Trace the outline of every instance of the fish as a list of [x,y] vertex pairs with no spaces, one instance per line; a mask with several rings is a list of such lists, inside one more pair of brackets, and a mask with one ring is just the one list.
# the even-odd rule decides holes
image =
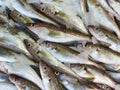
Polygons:
[[19,90],[28,90],[26,89],[31,90],[40,90],[38,87],[31,82],[22,78],[15,75],[9,75],[9,79],[18,89]]
[[[39,36],[39,38],[43,39],[44,40],[55,42],[62,43],[75,43],[73,42],[80,43],[84,42],[88,43],[86,42],[91,42],[91,40],[90,36],[82,34],[73,30],[61,28],[62,27],[56,27],[56,26],[41,22],[36,22],[32,24],[27,24],[26,26],[32,31]],[[65,38],[67,39],[64,39]]]
[[16,52],[3,47],[0,47],[0,52],[1,50],[0,55],[0,61],[9,62],[19,62],[23,63],[24,61],[24,64],[29,65],[37,66],[36,65],[29,57],[28,57],[22,53]]
[[35,23],[32,19],[22,14],[16,10],[11,10],[10,12],[10,9],[8,13],[12,19],[16,22],[22,24],[31,23]]
[[43,41],[41,44],[48,50],[50,54],[56,58],[61,62],[66,63],[74,63],[87,64],[96,65],[97,66],[95,63],[87,59],[81,57],[80,54],[82,51],[81,49],[81,51],[77,51],[72,49],[67,46],[60,44],[52,42],[47,41]]
[[89,35],[89,34],[83,22],[80,17],[73,13],[70,13],[69,11],[70,7],[69,9],[65,9],[65,7],[63,10],[63,7],[59,7],[58,5],[54,5],[53,7],[53,4],[41,2],[40,5],[38,2],[37,4],[35,3],[31,4],[33,5],[41,12],[43,13],[57,22],[60,23],[60,24],[68,29],[72,29],[76,31],[78,31],[84,34]]
[[48,50],[47,51],[43,45],[40,45],[34,42],[32,42],[28,40],[24,40],[24,42],[26,46],[26,47],[31,54],[37,61],[41,61],[42,60],[47,64],[53,68],[57,71],[64,73],[65,73],[78,79],[80,81],[78,82],[85,83],[87,82],[80,77],[73,71],[71,69],[60,62],[58,61],[60,60],[58,60],[53,56],[50,54]]
[[105,74],[105,71],[99,69],[94,66],[88,65],[81,65],[79,64],[75,65],[77,64],[73,64],[69,67],[71,67],[73,71],[73,68],[75,72],[81,76],[81,77],[86,78],[94,82],[99,84],[99,83],[104,85],[108,85],[107,86],[112,88],[110,89],[114,88],[112,89],[119,90],[118,88],[120,88],[120,87],[119,83],[115,82],[106,72]]
[[18,90],[12,83],[8,82],[0,82],[0,90]]
[[63,86],[68,90],[104,90],[99,88],[100,87],[97,88],[93,86],[94,87],[89,87],[83,84],[81,84],[75,80],[76,79],[64,74],[60,74],[59,77],[60,80]]
[[120,53],[120,49],[119,51],[120,45],[120,41],[117,36],[110,32],[98,27],[91,26],[87,27],[90,29],[88,29],[89,31],[92,35],[94,37],[103,45],[108,47],[113,50]]
[[[88,15],[86,21],[87,19],[88,24],[90,25],[101,26],[105,28],[107,30],[115,33],[120,40],[120,32],[119,28],[112,17],[111,17],[105,9],[103,9],[101,5],[95,0],[87,0],[87,2],[89,10],[87,11],[89,11],[87,15]],[[89,22],[88,20],[89,18]]]
[[63,90],[63,88],[60,82],[57,78],[57,77],[52,69],[53,68],[51,68],[46,64],[42,61],[40,61],[39,66],[42,79],[45,89],[46,90]]
[[113,1],[115,0],[108,0],[108,3],[112,8],[119,16],[120,18],[120,10],[119,12],[120,5],[120,1],[118,0]]
[[116,72],[107,71],[105,72],[109,74],[108,75],[112,77],[116,82],[120,83],[120,73]]
[[9,7],[10,10],[14,10],[14,9],[21,13],[22,14],[27,16],[31,18],[37,19],[44,22],[50,23],[55,25],[59,25],[57,24],[53,21],[42,14],[36,11],[34,7],[27,3],[25,2],[27,1],[21,0],[17,1],[19,0],[11,0],[9,1],[5,0],[1,2],[3,2],[4,5],[5,3],[5,6]]
[[119,64],[120,64],[120,60],[119,57],[120,59],[120,54],[104,46],[96,44],[92,45],[94,44],[88,44],[87,43],[86,48],[83,49],[85,54],[86,58],[91,58],[92,61],[93,59],[93,61],[102,63],[107,64],[116,64],[114,65]]
[[25,65],[24,63],[16,62],[13,63],[9,62],[0,62],[0,71],[4,72],[5,73],[10,75],[11,74],[16,75],[20,77],[25,78],[25,79],[30,81],[36,85],[41,89],[44,90],[44,89],[41,78],[39,76],[30,66],[31,65]]
[[21,29],[20,29],[17,27],[8,27],[8,28],[4,25],[0,25],[1,30],[0,31],[0,46],[2,46],[9,49],[16,51],[22,52],[30,57],[31,57],[30,53],[28,52],[23,42],[23,41],[25,38],[31,40],[35,40],[33,39],[32,39],[30,35],[28,33],[27,34],[25,30]]

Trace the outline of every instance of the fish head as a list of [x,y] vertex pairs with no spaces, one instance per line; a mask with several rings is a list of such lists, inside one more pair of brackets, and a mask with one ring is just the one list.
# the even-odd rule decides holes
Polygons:
[[100,30],[103,30],[97,27],[92,26],[88,26],[88,29],[90,33],[91,34],[96,38],[101,37],[105,37],[105,34]]
[[9,80],[13,83],[18,83],[19,78],[15,75],[9,75]]
[[39,65],[41,74],[45,77],[49,75],[48,74],[52,71],[51,70],[47,65],[47,64],[42,61],[41,60]]
[[26,39],[23,40],[25,41],[23,41],[27,49],[34,58],[38,58],[37,55],[38,53],[39,55],[39,49],[40,51],[39,46],[36,42]]

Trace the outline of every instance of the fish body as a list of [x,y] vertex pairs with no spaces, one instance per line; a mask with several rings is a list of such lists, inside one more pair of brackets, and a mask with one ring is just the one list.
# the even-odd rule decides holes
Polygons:
[[0,62],[0,71],[4,72],[8,74],[13,74],[19,76],[28,80],[32,82],[37,85],[40,89],[44,90],[41,79],[40,78],[36,72],[28,65],[23,64],[18,62],[17,64],[17,62],[13,63],[4,62]]
[[[96,67],[88,65],[71,65],[71,68],[75,70],[73,71],[76,71],[81,77],[88,78],[88,79],[93,81],[94,82],[100,84],[98,83],[105,85],[103,84],[108,85],[108,87],[114,88],[112,89],[117,88],[119,87],[120,89],[120,85],[112,79],[111,78],[109,75],[106,75],[108,74],[103,71],[101,71],[101,70],[96,68]],[[115,90],[119,90],[117,89],[115,89]]]
[[62,86],[58,79],[57,78],[57,77],[52,69],[48,66],[42,61],[40,61],[40,65],[39,65],[42,79],[45,89],[46,90],[63,90]]
[[34,9],[36,8],[34,8],[29,4],[25,2],[27,1],[23,0],[18,0],[20,1],[16,0],[10,0],[8,1],[6,0],[1,2],[5,3],[6,6],[10,8],[8,9],[14,10],[14,9],[21,13],[22,14],[28,16],[28,17],[40,20],[44,22],[50,23],[56,25],[57,25],[57,24],[48,18],[46,17],[42,14],[41,14]]
[[9,78],[12,83],[19,89],[17,90],[28,90],[26,89],[31,90],[40,90],[38,87],[31,82],[20,77],[13,75],[9,75]]
[[89,27],[89,31],[93,36],[94,37],[99,41],[100,41],[100,43],[106,46],[115,51],[120,53],[120,41],[117,36],[110,32],[106,31],[106,30],[95,27]]
[[50,55],[52,55],[56,58],[61,62],[66,63],[73,63],[88,64],[95,65],[95,63],[87,59],[83,58],[80,56],[79,55],[82,51],[79,52],[70,48],[67,46],[61,44],[45,41],[41,44],[52,54]]
[[33,24],[27,24],[27,27],[32,31],[38,35],[39,37],[40,38],[44,40],[55,42],[62,43],[72,43],[76,42],[80,43],[85,42],[91,42],[91,40],[90,36],[85,35],[78,32],[76,32],[73,30],[61,28],[48,24],[41,22],[37,22]]
[[86,51],[84,48],[84,52],[86,56],[86,57],[91,58],[93,60],[97,62],[100,62],[106,64],[119,64],[120,63],[120,59],[118,58],[120,58],[120,54],[106,47],[99,45],[94,45],[96,44],[92,45],[94,44],[90,44],[86,45]]
[[34,23],[34,21],[30,18],[24,15],[23,15],[17,11],[16,10],[13,10],[9,11],[9,14],[12,19],[16,22],[22,24],[30,23]]
[[70,14],[66,13],[70,11],[69,10],[63,9],[63,6],[61,9],[61,7],[54,5],[56,6],[51,5],[53,4],[45,3],[44,2],[39,4],[34,4],[37,9],[46,15],[62,25],[69,29],[77,30],[78,31],[85,34],[89,35],[89,34],[83,22],[80,17],[75,14],[75,15],[72,13],[68,13]]
[[22,53],[15,52],[6,48],[2,47],[0,47],[0,52],[1,50],[0,55],[0,61],[9,62],[19,62],[23,63],[24,61],[24,64],[29,65],[35,65],[35,63],[30,59]]
[[88,20],[89,18],[88,24],[90,25],[101,26],[112,32],[115,32],[118,38],[120,38],[120,31],[117,25],[114,20],[101,6],[96,0],[87,0],[88,8],[89,8],[88,17],[86,20]]

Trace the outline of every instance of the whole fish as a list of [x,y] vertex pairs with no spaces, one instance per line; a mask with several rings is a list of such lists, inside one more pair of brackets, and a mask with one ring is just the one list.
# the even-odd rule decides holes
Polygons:
[[4,4],[8,7],[10,8],[8,9],[14,10],[14,9],[21,13],[22,14],[27,16],[31,18],[34,18],[40,20],[44,22],[50,23],[55,25],[59,25],[57,24],[53,21],[50,19],[46,17],[42,14],[36,11],[35,8],[30,5],[31,4],[26,3],[26,1],[24,0],[8,0],[10,1],[5,0],[1,2],[3,2],[3,4]]
[[22,78],[15,75],[9,75],[9,78],[12,83],[19,89],[17,90],[42,90],[40,89],[35,85],[31,82]]
[[85,78],[87,78],[94,82],[99,84],[99,83],[104,85],[104,84],[108,86],[109,87],[114,88],[112,89],[119,90],[120,89],[120,85],[116,82],[108,75],[106,75],[108,74],[103,71],[99,69],[94,66],[86,65],[82,65],[78,64],[76,65],[71,65],[72,70],[73,70],[82,77]]
[[87,59],[83,58],[80,56],[78,55],[83,51],[79,51],[79,52],[70,48],[67,46],[61,44],[45,41],[41,43],[43,44],[42,45],[48,50],[51,55],[52,55],[61,62],[66,63],[74,63],[87,64],[96,65],[97,66],[95,63]]
[[30,40],[24,40],[24,42],[26,46],[26,47],[31,54],[31,56],[32,54],[34,58],[39,61],[42,60],[50,66],[54,68],[56,70],[60,72],[65,73],[76,78],[82,83],[86,83],[87,82],[80,77],[73,71],[71,69],[60,62],[58,61],[60,60],[58,60],[53,56],[50,54],[48,50],[46,50],[46,48],[42,45],[38,45],[37,43],[29,41]]
[[120,1],[118,0],[108,0],[109,5],[113,8],[112,9],[119,15],[120,18],[120,9],[119,11],[120,7]]
[[18,90],[12,83],[8,82],[0,82],[0,90]]
[[41,2],[43,3],[38,4],[38,3],[33,4],[37,9],[46,15],[62,25],[69,29],[71,29],[76,30],[85,34],[89,35],[89,34],[83,22],[80,17],[73,13],[66,13],[69,12],[69,9],[65,9],[65,7],[63,10],[63,7],[60,7],[56,5],[53,6],[52,4]]
[[40,66],[39,64],[40,70],[40,71],[42,79],[45,89],[46,90],[63,90],[63,88],[61,84],[57,78],[57,77],[52,69],[48,66],[42,61],[40,61]]
[[120,53],[120,41],[117,36],[112,33],[105,30],[101,28],[91,26],[87,27],[90,29],[88,29],[89,31],[93,36],[94,37],[99,41],[100,41],[100,43],[110,48],[111,49]]
[[82,52],[86,54],[84,55],[88,58],[92,58],[91,59],[97,62],[100,62],[106,64],[120,64],[120,54],[116,52],[115,52],[112,50],[106,47],[99,45],[94,45],[96,44],[92,45],[94,44],[87,44],[85,50],[84,48],[84,52]]
[[29,65],[25,65],[23,61],[23,63],[16,62],[12,63],[6,62],[0,62],[0,71],[4,72],[8,74],[13,74],[19,76],[28,80],[32,82],[37,85],[40,89],[44,90],[44,89],[41,79],[38,75]]
[[30,53],[28,52],[23,42],[23,41],[25,38],[33,41],[33,40],[30,35],[27,35],[29,34],[25,32],[27,31],[18,28],[16,27],[9,27],[7,28],[6,26],[2,25],[0,25],[0,46],[4,46],[5,47],[13,50],[22,52],[31,57]]
[[30,23],[34,23],[34,21],[30,18],[26,16],[15,10],[11,10],[11,12],[9,9],[9,14],[12,19],[16,22],[22,24]]
[[[115,32],[118,38],[120,38],[120,31],[117,25],[114,20],[108,13],[108,12],[103,9],[99,3],[95,0],[87,0],[87,2],[89,10],[88,14],[88,18],[86,19],[89,25],[101,26],[112,32]],[[89,22],[88,20],[89,18]]]
[[40,38],[44,40],[55,42],[62,43],[69,43],[80,42],[78,43],[87,42],[91,42],[91,40],[90,36],[85,35],[78,32],[76,32],[73,30],[66,29],[57,27],[52,25],[41,22],[37,22],[33,24],[27,24],[27,27],[32,31],[38,35],[39,37]]

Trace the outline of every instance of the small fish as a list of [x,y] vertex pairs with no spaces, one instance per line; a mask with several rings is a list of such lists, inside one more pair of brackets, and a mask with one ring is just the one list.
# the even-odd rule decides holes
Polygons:
[[33,24],[27,24],[26,26],[32,31],[38,35],[39,37],[40,38],[44,40],[55,42],[62,43],[69,43],[76,42],[80,43],[85,42],[91,42],[91,40],[90,36],[85,35],[80,33],[73,30],[66,29],[54,26],[46,23],[41,22],[37,22]]
[[17,90],[40,90],[38,87],[31,82],[22,78],[15,75],[9,75],[9,78],[12,83],[19,89]]
[[[101,26],[112,32],[116,32],[115,33],[120,40],[120,31],[118,27],[113,18],[109,15],[107,11],[103,9],[101,5],[95,0],[87,0],[88,8],[89,8],[88,17],[86,20],[90,23],[87,23],[90,25]],[[88,20],[89,18],[89,22]]]
[[50,54],[48,50],[47,51],[43,45],[38,45],[37,43],[29,41],[30,40],[24,40],[24,42],[26,46],[26,47],[31,54],[31,56],[32,54],[34,58],[37,58],[35,59],[39,61],[42,60],[47,64],[52,67],[56,70],[60,72],[65,73],[76,78],[82,83],[87,82],[84,80],[80,77],[73,71],[71,69],[60,62],[58,61],[60,60],[58,60],[53,56]]
[[100,62],[106,64],[120,64],[120,54],[106,47],[99,45],[97,45],[93,44],[95,45],[91,44],[87,44],[85,50],[84,48],[84,52],[86,56],[86,57],[90,58],[95,61],[98,62]]
[[48,66],[42,61],[40,61],[40,65],[39,65],[42,79],[45,89],[46,90],[63,90],[62,86],[58,79],[57,78],[57,77],[52,69]]
[[20,29],[16,27],[8,27],[8,28],[4,25],[0,25],[1,30],[0,31],[0,46],[4,46],[3,47],[11,49],[17,51],[22,52],[30,57],[31,57],[30,53],[28,52],[23,42],[23,41],[25,38],[33,41],[33,40],[29,34],[25,32],[27,31],[26,30]]
[[15,52],[6,48],[2,47],[0,47],[0,52],[1,50],[0,55],[0,61],[9,62],[19,62],[23,63],[24,61],[24,64],[29,65],[31,65],[35,66],[35,63],[30,59],[22,53]]
[[60,73],[59,78],[61,81],[61,82],[66,89],[69,90],[104,90],[99,88],[100,87],[97,88],[93,86],[94,87],[89,87],[83,84],[81,84],[78,82],[73,78],[67,75],[61,74]]
[[99,41],[100,41],[101,44],[106,46],[115,51],[120,53],[120,41],[117,36],[110,32],[103,29],[96,27],[91,26],[87,27],[90,29],[88,29],[89,31],[93,36],[94,37]]
[[22,24],[30,23],[34,23],[34,21],[30,18],[24,15],[23,15],[19,12],[15,10],[11,11],[9,9],[9,14],[12,19],[16,22]]
[[19,90],[15,87],[17,86],[14,86],[12,83],[8,82],[0,82],[0,90]]
[[57,24],[53,21],[50,19],[46,17],[42,14],[36,11],[35,8],[30,5],[31,4],[26,3],[26,1],[24,0],[8,0],[10,1],[5,0],[1,2],[3,2],[7,7],[9,7],[10,10],[14,10],[14,9],[21,13],[22,14],[27,16],[31,18],[37,19],[44,22],[50,23],[55,25],[59,25]]
[[1,71],[8,74],[13,74],[19,76],[28,80],[32,82],[37,85],[40,89],[44,90],[44,89],[41,79],[38,75],[29,65],[25,65],[24,63],[16,62],[12,63],[6,62],[0,62],[0,71]]
[[88,65],[84,65],[76,64],[78,65],[74,64],[74,66],[72,63],[71,67],[73,71],[74,68],[74,71],[82,77],[85,78],[87,78],[92,81],[99,84],[99,83],[105,85],[103,84],[107,85],[107,86],[112,88],[116,90],[119,90],[119,89],[116,89],[119,87],[120,89],[120,86],[120,85],[111,78],[108,74],[103,71],[99,69],[94,66]]
[[33,4],[38,10],[54,20],[64,26],[68,29],[71,29],[76,30],[87,35],[89,35],[89,34],[83,22],[80,17],[73,13],[66,13],[70,11],[69,10],[63,9],[62,8],[55,5],[53,6],[52,4],[41,2],[43,3],[38,4],[34,3],[36,4]]
[[83,58],[80,56],[78,55],[83,51],[79,51],[79,52],[70,48],[67,46],[61,44],[45,41],[43,41],[42,44],[49,52],[50,54],[56,58],[61,62],[66,63],[73,63],[88,64],[95,65],[95,63],[87,59]]

